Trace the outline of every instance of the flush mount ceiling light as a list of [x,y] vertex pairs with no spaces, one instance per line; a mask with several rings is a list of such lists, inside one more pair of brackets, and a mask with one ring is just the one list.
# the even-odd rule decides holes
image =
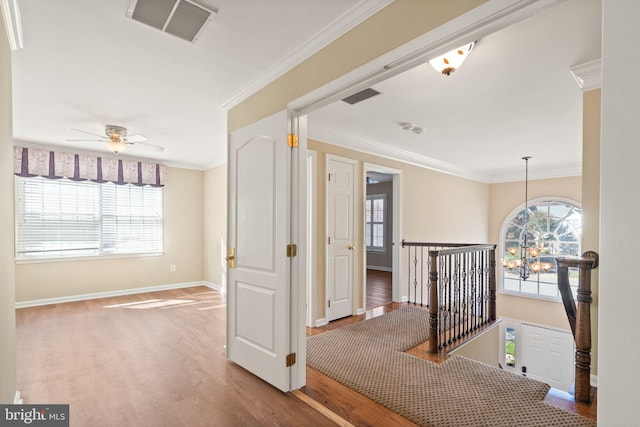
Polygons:
[[468,55],[477,43],[477,40],[456,49],[454,49],[438,57],[429,60],[430,65],[437,71],[448,76],[461,66]]

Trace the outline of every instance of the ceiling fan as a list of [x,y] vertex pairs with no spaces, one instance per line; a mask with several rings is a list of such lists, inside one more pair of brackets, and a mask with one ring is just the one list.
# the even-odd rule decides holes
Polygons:
[[128,145],[138,144],[161,152],[164,148],[156,145],[144,142],[149,139],[141,135],[127,135],[127,128],[115,125],[105,125],[105,133],[106,137],[96,134],[78,129],[72,129],[72,130],[88,134],[99,138],[101,139],[83,140],[69,139],[66,141],[97,141],[106,143],[107,147],[115,154],[123,152]]

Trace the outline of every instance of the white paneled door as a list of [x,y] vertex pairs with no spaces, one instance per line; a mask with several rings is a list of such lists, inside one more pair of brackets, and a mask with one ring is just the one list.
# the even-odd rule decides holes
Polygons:
[[291,390],[290,370],[287,366],[287,356],[291,348],[290,305],[290,262],[286,249],[290,233],[289,222],[291,151],[287,143],[287,112],[283,111],[231,133],[229,141],[228,186],[228,241],[227,352],[228,358],[283,391]]
[[571,333],[522,323],[522,353],[521,362],[523,375],[536,380],[542,381],[559,390],[568,391],[574,382],[574,339]]
[[353,299],[354,277],[356,256],[355,227],[356,187],[355,188],[356,161],[327,154],[326,166],[327,170],[327,296],[327,321],[333,320],[354,314]]

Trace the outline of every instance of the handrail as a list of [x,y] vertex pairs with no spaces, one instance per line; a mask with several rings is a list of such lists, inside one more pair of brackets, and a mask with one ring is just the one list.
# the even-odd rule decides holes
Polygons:
[[[576,345],[575,364],[575,400],[579,402],[590,403],[591,395],[590,378],[591,356],[591,321],[590,306],[592,302],[591,289],[591,270],[598,267],[599,257],[597,253],[592,251],[587,251],[579,258],[556,258],[558,273],[558,285]],[[571,290],[568,272],[570,268],[579,268],[579,277],[577,295],[578,304],[577,309]]]
[[452,255],[456,254],[467,253],[475,251],[490,250],[495,250],[498,245],[483,244],[478,244],[476,245],[472,245],[460,247],[449,249],[437,250],[429,251],[430,255],[432,252],[436,256],[440,255],[441,256]]
[[469,246],[473,246],[478,244],[476,243],[446,243],[424,242],[406,242],[403,238],[402,243],[402,249],[406,246],[410,246],[425,247],[429,246],[432,247],[452,247]]

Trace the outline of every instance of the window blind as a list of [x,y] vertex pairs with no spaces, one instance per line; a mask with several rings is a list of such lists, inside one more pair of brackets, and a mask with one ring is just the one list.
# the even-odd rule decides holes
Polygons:
[[55,180],[38,177],[24,178],[16,176],[16,259],[52,258],[80,256],[95,256],[111,254],[162,252],[162,189],[158,187],[125,185],[116,185],[112,183],[99,184],[88,181]]

